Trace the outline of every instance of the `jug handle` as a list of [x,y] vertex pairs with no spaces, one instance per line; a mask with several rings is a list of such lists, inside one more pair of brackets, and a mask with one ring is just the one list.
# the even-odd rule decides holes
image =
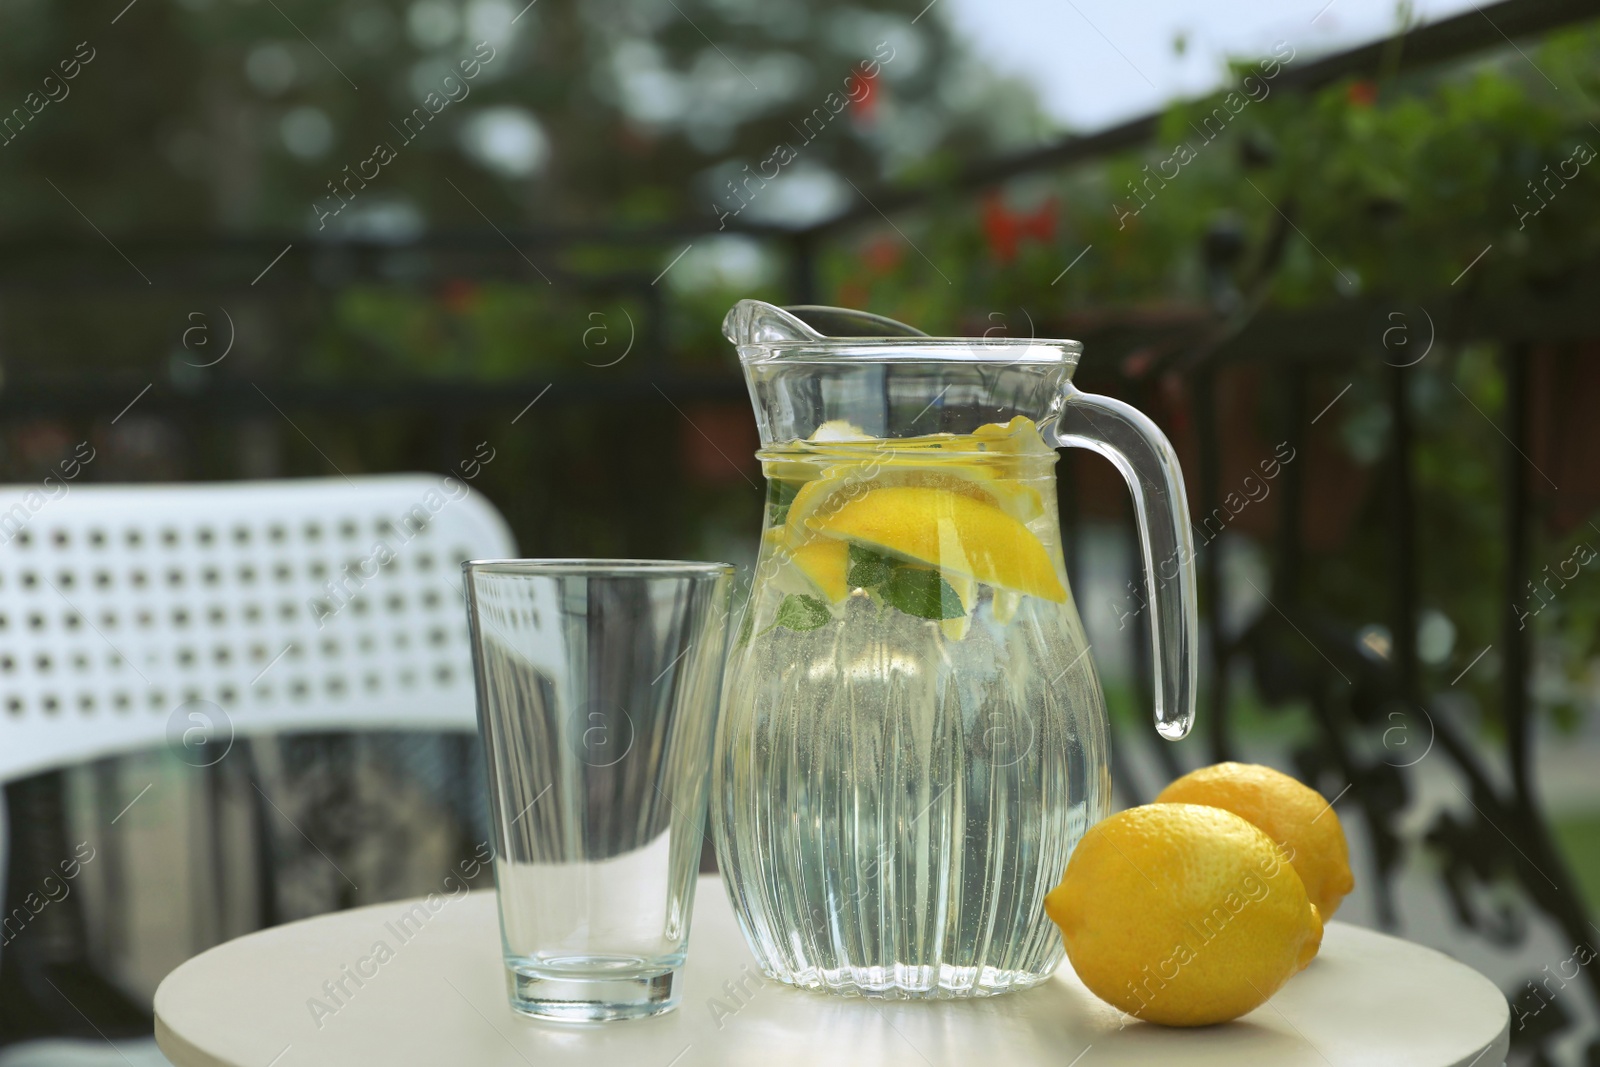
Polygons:
[[1081,391],[1068,382],[1057,427],[1058,445],[1090,449],[1109,459],[1124,476],[1135,503],[1144,567],[1146,600],[1155,668],[1154,718],[1157,731],[1168,740],[1182,739],[1192,726],[1197,692],[1198,652],[1198,623],[1194,550],[1184,480],[1172,444],[1150,418],[1122,401]]

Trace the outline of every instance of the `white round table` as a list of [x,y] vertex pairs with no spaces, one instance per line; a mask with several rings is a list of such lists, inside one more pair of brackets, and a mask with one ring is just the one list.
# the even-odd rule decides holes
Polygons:
[[410,900],[312,918],[239,938],[190,959],[164,979],[155,995],[156,1033],[161,1050],[179,1067],[350,1067],[354,1065],[513,1067],[591,1065],[774,1067],[823,1064],[1045,1064],[1090,1067],[1136,1064],[1297,1067],[1500,1067],[1509,1045],[1509,1005],[1489,980],[1438,952],[1365,929],[1331,922],[1318,960],[1254,1013],[1224,1026],[1182,1030],[1129,1021],[1090,994],[1065,963],[1049,983],[1022,993],[964,1001],[876,1001],[803,992],[763,978],[743,941],[719,880],[711,875],[700,882],[680,1008],[658,1017],[607,1024],[554,1024],[517,1015],[506,1003],[494,893],[469,893],[419,917]]

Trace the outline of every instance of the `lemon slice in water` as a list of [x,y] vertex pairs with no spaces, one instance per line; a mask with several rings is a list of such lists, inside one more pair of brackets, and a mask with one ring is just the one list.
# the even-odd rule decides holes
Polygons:
[[792,546],[805,542],[808,533],[826,523],[829,515],[874,490],[891,487],[922,487],[959,495],[996,508],[1023,524],[1039,519],[1046,509],[1038,489],[1013,479],[996,477],[990,468],[980,465],[932,464],[918,457],[895,456],[869,463],[837,464],[826,469],[821,477],[805,483],[796,493],[786,516],[787,538]]
[[851,590],[847,577],[849,560],[849,545],[844,541],[821,537],[814,537],[788,550],[789,557],[795,566],[824,596],[832,604],[846,599]]
[[997,506],[949,489],[924,486],[887,486],[868,490],[807,521],[811,532],[866,545],[937,568],[944,574],[968,577],[981,583],[1056,602],[1067,600],[1065,589],[1045,548],[1026,526]]

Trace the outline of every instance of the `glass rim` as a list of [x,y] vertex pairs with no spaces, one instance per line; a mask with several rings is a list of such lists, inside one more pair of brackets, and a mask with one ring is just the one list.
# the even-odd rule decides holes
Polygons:
[[461,565],[463,574],[483,574],[572,577],[608,577],[663,578],[732,575],[736,569],[733,565],[719,562],[680,560],[570,557],[566,558],[495,558],[466,560]]
[[1082,355],[1082,343],[1071,339],[994,337],[899,337],[827,338],[819,340],[773,340],[738,346],[742,364],[779,363],[821,364],[876,363],[984,364],[993,363],[1075,367]]

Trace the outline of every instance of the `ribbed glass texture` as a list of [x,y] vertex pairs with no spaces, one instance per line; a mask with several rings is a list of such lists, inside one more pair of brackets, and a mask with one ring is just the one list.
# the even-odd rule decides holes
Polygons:
[[[997,606],[995,593],[983,589],[965,634],[852,595],[825,625],[806,631],[768,625],[786,594],[782,567],[767,536],[749,607],[753,622],[732,648],[714,763],[712,816],[724,877],[749,942],[770,975],[799,986],[849,994],[944,997],[993,994],[1042,982],[1062,959],[1061,935],[1043,912],[1043,898],[1059,880],[1072,848],[1089,826],[1106,814],[1110,794],[1103,701],[1075,606],[1026,596]],[[1033,529],[1061,570],[1053,486],[1048,469],[1035,483],[1049,515]]]

